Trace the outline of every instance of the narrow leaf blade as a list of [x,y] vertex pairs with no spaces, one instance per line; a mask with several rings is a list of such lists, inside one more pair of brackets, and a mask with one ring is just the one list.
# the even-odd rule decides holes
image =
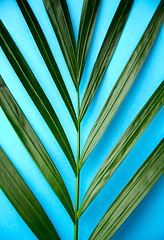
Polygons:
[[0,105],[5,114],[16,132],[22,142],[34,161],[53,190],[69,214],[74,223],[74,212],[72,203],[69,194],[65,185],[58,171],[50,157],[42,144],[32,128],[28,121],[16,102],[3,80],[0,75]]
[[78,84],[80,84],[81,79],[84,67],[88,52],[92,36],[96,20],[99,8],[100,2],[100,0],[84,0],[83,5],[80,22],[78,37],[77,46],[77,54],[78,70],[78,74],[77,78],[78,80]]
[[81,157],[80,169],[98,142],[112,120],[123,101],[131,87],[135,79],[145,60],[154,42],[163,23],[164,15],[164,0],[162,0],[159,5],[154,15],[137,46],[131,56],[111,92],[104,106],[93,127],[90,133],[83,150]]
[[0,146],[0,186],[2,190],[10,201],[21,217],[26,223],[38,239],[42,240],[51,239],[56,239],[54,240],[60,239],[55,229],[50,220],[41,206],[35,197],[22,178],[16,169],[2,149]]
[[26,0],[16,0],[19,7],[27,23],[35,41],[41,54],[54,81],[57,87],[66,106],[72,118],[76,128],[77,130],[77,119],[73,105],[66,87],[59,70],[57,65],[50,48],[43,32],[32,10],[30,6]]
[[65,0],[43,0],[46,10],[53,28],[57,38],[60,46],[67,65],[73,81],[76,88],[77,90],[76,70],[77,72],[76,63],[76,46],[75,39],[73,31],[73,29],[69,13],[67,4]]
[[135,209],[148,193],[159,179],[164,173],[164,138],[147,159],[135,174],[129,182],[121,192],[109,208],[96,227],[89,239],[99,240],[100,239],[104,240],[106,239],[110,239],[119,228],[129,216]]
[[94,96],[103,77],[110,61],[113,55],[118,42],[124,28],[125,24],[130,12],[133,3],[134,2],[129,0],[127,1],[121,0],[113,19],[108,29],[108,31],[105,38],[96,61],[93,69],[88,83],[83,97],[81,106],[80,115],[81,121],[84,116]]
[[83,215],[82,214],[98,194],[120,165],[126,157],[148,126],[159,111],[164,104],[164,81],[163,81],[154,93],[129,126],[118,141],[105,160],[99,169],[90,185],[81,205],[79,212],[79,215]]
[[39,84],[36,79],[28,65],[22,55],[5,27],[2,22],[1,20],[0,23],[0,44],[5,54],[9,61],[19,78],[21,82],[30,96],[34,103],[37,108],[47,124],[55,137],[70,163],[76,175],[76,166],[73,154],[70,145],[63,129],[60,122],[59,121],[56,114],[44,92]]

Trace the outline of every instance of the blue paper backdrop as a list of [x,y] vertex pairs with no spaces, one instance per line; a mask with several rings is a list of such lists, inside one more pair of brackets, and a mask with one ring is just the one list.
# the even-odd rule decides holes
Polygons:
[[[163,26],[150,53],[127,96],[115,117],[100,141],[88,159],[81,171],[80,194],[80,204],[85,193],[95,174],[107,155],[119,138],[142,107],[164,78],[164,26]],[[43,207],[54,225],[62,240],[73,240],[73,225],[68,215],[51,189],[28,154],[10,125],[1,108],[0,109],[0,145],[16,167]],[[143,162],[164,136],[164,106],[152,122],[123,163],[80,219],[79,230],[79,240],[86,240],[112,202]],[[91,128],[106,100],[113,86],[147,26],[160,1],[156,0],[135,0],[124,30],[111,62],[94,99],[81,125],[81,150],[83,146]],[[0,17],[9,31],[49,98],[61,122],[76,157],[76,132],[73,123],[49,74],[17,5],[15,0],[0,0]],[[27,94],[0,48],[0,72],[7,85],[49,153],[61,174],[69,191],[73,204],[75,200],[75,178],[71,168],[57,143]],[[148,240],[164,240],[164,175],[158,182],[140,205],[112,238],[114,240]],[[120,0],[102,0],[99,13],[80,88],[80,96],[82,97],[94,63],[109,25]],[[32,240],[36,238],[17,213],[0,189],[0,240]],[[28,0],[39,21],[51,47],[75,107],[77,109],[76,92],[48,18],[41,0]],[[82,4],[83,0],[67,0],[75,34],[77,39]]]

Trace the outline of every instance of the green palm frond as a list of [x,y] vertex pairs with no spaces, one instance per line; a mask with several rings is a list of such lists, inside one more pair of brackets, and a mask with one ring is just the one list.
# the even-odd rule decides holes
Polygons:
[[[136,0],[120,0],[117,5],[113,0],[108,1],[109,9],[115,3],[116,7],[107,26],[106,32],[103,37],[101,44],[96,40],[96,29],[101,28],[99,21],[104,1],[98,0],[87,0],[81,1],[81,16],[79,16],[79,29],[76,35],[74,20],[71,12],[72,0],[38,0],[44,12],[43,20],[39,19],[29,0],[14,0],[15,5],[28,32],[37,53],[42,58],[39,66],[37,62],[34,67],[26,55],[27,49],[23,53],[19,40],[5,22],[5,17],[0,17],[0,59],[1,63],[0,84],[0,109],[11,127],[17,135],[38,172],[46,183],[53,196],[52,214],[38,195],[35,184],[31,185],[26,176],[15,162],[10,153],[10,145],[6,148],[0,134],[0,187],[3,192],[32,232],[39,239],[71,239],[74,235],[74,240],[81,239],[111,239],[114,235],[154,186],[164,173],[164,143],[162,126],[158,126],[160,130],[158,140],[146,156],[140,158],[143,148],[147,147],[146,141],[136,156],[137,167],[130,178],[128,174],[129,169],[124,170],[122,177],[128,175],[129,181],[123,183],[122,192],[118,190],[114,200],[100,195],[115,176],[120,182],[121,180],[117,173],[128,158],[134,163],[131,153],[156,117],[163,111],[164,99],[164,75],[158,77],[156,87],[154,87],[149,97],[145,98],[142,103],[127,124],[118,123],[124,125],[122,133],[118,128],[113,127],[119,116],[121,110],[135,86],[140,70],[144,68],[145,61],[150,54],[163,25],[164,15],[164,0],[159,1],[149,22],[143,30],[142,35],[127,58],[122,70],[119,70],[119,60],[117,63],[118,75],[116,80],[107,74],[114,60],[115,55],[120,54],[119,49],[121,40],[133,14]],[[16,87],[15,81],[19,82],[24,92],[43,123],[45,129],[36,128],[33,123],[37,123],[37,119],[33,118],[31,108],[28,113],[17,98],[9,83],[11,80]],[[13,73],[13,79],[7,79],[6,75],[3,70],[4,65],[1,56],[8,65],[8,69]],[[43,67],[47,69],[48,77],[39,76],[34,69]],[[43,135],[47,130],[49,133],[48,144],[45,144]],[[53,87],[51,96],[47,93],[46,84]],[[64,64],[62,68],[57,57],[58,50]],[[43,193],[47,206],[50,201],[43,188]],[[47,30],[44,26],[44,20],[48,23],[51,39]],[[9,3],[4,0],[0,5],[10,8]],[[104,99],[98,109],[99,95]],[[61,215],[60,223],[55,215],[56,211]],[[90,60],[95,45],[94,62]],[[105,78],[107,81],[107,89],[103,88]],[[25,162],[25,156],[20,155],[21,161]],[[3,128],[4,121],[0,121],[0,127]],[[101,209],[100,214],[92,209]],[[115,140],[111,139],[116,137],[116,132],[120,132]],[[91,221],[94,226],[87,227]],[[129,101],[130,107],[135,103]],[[103,145],[108,145],[104,151]],[[96,114],[92,117],[92,110]],[[61,151],[61,158],[57,153]],[[63,73],[65,67],[67,74]]]

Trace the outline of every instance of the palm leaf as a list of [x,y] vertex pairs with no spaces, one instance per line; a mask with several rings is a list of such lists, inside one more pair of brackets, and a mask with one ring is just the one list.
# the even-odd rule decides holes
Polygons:
[[101,112],[92,129],[86,142],[81,156],[80,169],[84,163],[103,134],[112,120],[124,99],[125,98],[133,83],[147,56],[156,38],[163,23],[164,15],[164,5],[162,0],[153,17],[143,35],[137,46],[134,51],[126,65],[117,81],[104,106]]
[[141,136],[153,119],[164,104],[164,94],[163,96],[164,88],[164,81],[163,81],[155,92],[148,101],[135,118],[132,122],[118,141],[103,163],[99,169],[92,182],[84,198],[79,211],[79,216],[81,215],[97,195],[107,182],[122,162],[126,157],[127,155],[134,146],[137,141]]
[[4,152],[0,146],[0,187],[16,209],[20,215],[24,220],[33,232],[38,238],[43,240],[50,239],[60,239],[57,233],[50,220],[39,203],[18,172],[10,161],[6,154]]
[[0,43],[3,50],[11,64],[21,81],[26,90],[35,104],[41,114],[54,135],[59,144],[63,150],[69,161],[76,175],[76,166],[73,154],[70,145],[63,129],[60,122],[59,122],[58,118],[53,109],[49,101],[41,87],[37,81],[31,70],[14,42],[2,22],[1,20],[0,23]]
[[164,139],[163,139],[139,169],[118,196],[105,214],[96,227],[94,231],[89,239],[99,240],[100,239],[104,240],[106,239],[110,239],[113,235],[128,217],[145,197],[155,184],[164,173]]
[[59,43],[69,70],[72,77],[72,79],[76,88],[77,88],[77,84],[76,73],[77,69],[76,64],[76,46],[74,34],[72,25],[68,9],[67,4],[65,0],[43,0],[44,4],[50,20],[55,33]]
[[[0,46],[4,52],[0,51],[2,75],[6,81],[6,85],[0,76],[0,114],[5,114],[10,124],[17,134],[27,151],[31,156],[40,171],[59,199],[49,196],[40,196],[46,198],[46,214],[33,194],[12,164],[15,160],[10,161],[2,149],[7,153],[5,143],[3,143],[3,132],[6,136],[9,132],[3,129],[0,139],[0,180],[0,186],[17,211],[38,239],[73,239],[72,223],[74,223],[74,240],[83,239],[104,239],[110,239],[163,174],[164,169],[163,162],[163,139],[161,142],[110,206],[110,199],[106,201],[106,197],[98,204],[103,192],[101,190],[119,166],[129,153],[157,113],[159,117],[163,103],[164,81],[158,88],[138,114],[135,118],[129,121],[129,126],[115,145],[109,154],[112,135],[107,136],[107,153],[100,150],[103,158],[96,156],[96,162],[94,166],[95,156],[91,155],[93,161],[90,169],[87,164],[81,169],[83,165],[114,117],[119,112],[118,110],[130,89],[137,75],[150,51],[163,23],[164,15],[164,0],[162,0],[142,37],[127,63],[109,96],[103,109],[96,109],[95,116],[100,110],[100,114],[96,122],[92,122],[86,117],[92,114],[92,108],[97,100],[103,84],[108,74],[104,76],[107,69],[109,70],[118,52],[123,39],[135,11],[136,1],[131,0],[114,2],[107,1],[107,5],[112,10],[113,4],[118,7],[116,11],[112,13],[113,19],[107,27],[106,36],[96,30],[104,24],[99,25],[104,1],[96,0],[87,0],[81,1],[81,15],[75,10],[80,1],[75,4],[72,0],[43,0],[43,4],[39,5],[39,1],[24,0],[16,1],[17,13],[11,16],[11,29],[4,17],[7,11],[0,11],[4,25],[0,19]],[[13,32],[12,16],[16,19],[18,15],[26,28],[25,20],[28,26],[27,30],[38,54],[38,48],[44,63],[41,58],[41,67],[34,63],[42,73],[42,68],[45,64],[54,82],[71,117],[70,121],[74,123],[73,129],[68,128],[70,123],[67,119],[64,111],[57,116],[58,106],[58,99],[53,99],[52,104],[39,84],[42,80],[42,75],[38,82],[26,61],[28,53],[23,56],[17,46],[23,49],[26,45],[19,35],[19,28]],[[50,138],[54,136],[58,142],[55,148],[49,140],[45,145],[44,134],[47,129],[42,129],[37,126],[38,137],[35,132],[37,119],[32,119],[31,108],[27,119],[23,113],[27,112],[19,101],[10,85],[10,80],[14,79],[13,84],[15,93],[19,95],[14,77],[16,73],[31,100],[39,111],[50,130]],[[67,75],[59,72],[61,62],[56,63],[56,50],[53,45],[49,46],[48,42],[52,42],[49,36],[54,40],[54,31],[63,55],[60,60],[66,62],[69,72],[66,70]],[[75,87],[74,91],[77,98],[77,115],[75,112],[69,92],[63,76],[70,78],[70,74]],[[93,127],[86,142],[84,140],[87,133],[84,126],[88,120]],[[95,31],[95,36],[101,39],[102,45],[92,42],[93,31]],[[46,29],[44,24],[38,24],[44,21],[43,15],[53,27]],[[14,76],[10,77],[3,67],[7,63]],[[78,37],[76,45],[73,29],[78,25],[79,20],[79,29],[76,33]],[[94,69],[89,69],[89,76],[84,69],[87,62]],[[83,81],[88,80],[88,84],[82,96]],[[157,132],[158,140],[155,145],[160,142],[162,133]],[[85,175],[92,181],[90,185],[84,179]],[[3,1],[1,6],[6,6],[10,9],[7,1]],[[77,149],[73,145],[77,133]],[[3,120],[0,115],[0,128],[3,128]],[[156,78],[157,83],[162,80],[163,75]],[[90,61],[92,53],[98,58]],[[58,150],[58,144],[63,151],[60,156]],[[69,163],[72,167],[71,172],[66,168]],[[8,152],[13,147],[7,143]],[[67,158],[65,163],[63,159],[63,152]],[[109,76],[109,85],[114,80]],[[124,173],[124,177],[129,172],[129,168]],[[71,200],[75,195],[75,205]],[[93,209],[93,205],[97,207],[99,212]],[[142,148],[140,154],[136,154],[139,159],[142,152]],[[31,52],[32,61],[35,53]],[[70,16],[69,11],[76,14]],[[106,23],[109,16],[104,17]],[[55,153],[55,158],[49,158]],[[85,195],[82,204],[81,201],[83,195]],[[46,216],[51,216],[52,222]],[[95,46],[97,53],[93,53]],[[98,145],[94,151],[99,150]],[[74,157],[77,153],[76,163]],[[52,223],[56,221],[55,228]],[[112,179],[107,183],[111,184]],[[113,177],[117,176],[117,171]],[[132,8],[132,14],[129,14]],[[66,134],[63,129],[67,130]],[[43,143],[38,139],[42,139]]]
[[72,203],[69,195],[65,185],[59,173],[45,149],[33,130],[23,113],[19,107],[8,89],[0,75],[0,105],[7,117],[13,127],[24,145],[29,153],[32,157],[34,161],[37,165],[56,194],[68,212],[74,222],[74,212]]
[[101,81],[112,57],[120,37],[123,30],[130,11],[133,3],[133,1],[126,1],[122,0],[119,5],[111,24],[109,28],[103,43],[93,69],[87,86],[85,91],[81,105],[80,115],[80,119],[82,120],[92,100]]
[[31,8],[26,0],[17,1],[17,3],[26,21],[33,36],[42,56],[46,64],[55,83],[66,105],[74,123],[76,128],[77,128],[77,118],[68,92],[66,87],[59,70],[52,53],[47,41],[41,28]]

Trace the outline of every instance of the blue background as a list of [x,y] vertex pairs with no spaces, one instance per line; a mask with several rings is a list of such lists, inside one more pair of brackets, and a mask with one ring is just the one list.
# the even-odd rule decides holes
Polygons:
[[[87,189],[97,171],[107,155],[130,123],[164,78],[164,25],[161,30],[150,53],[127,96],[109,127],[81,170],[80,195],[80,204]],[[41,204],[54,225],[62,240],[73,239],[73,224],[68,215],[59,201],[28,154],[0,108],[0,145],[9,157]],[[124,30],[109,67],[81,125],[81,149],[82,149],[89,133],[105,102],[111,90],[152,17],[160,1],[156,0],[135,0]],[[147,129],[123,163],[80,219],[79,228],[79,240],[87,240],[91,233],[112,202],[140,166],[164,136],[164,106]],[[75,156],[76,156],[76,131],[68,112],[50,76],[18,7],[15,0],[0,0],[0,17],[12,36],[51,102],[60,120],[69,140]],[[75,178],[72,170],[56,141],[27,94],[0,48],[0,72],[8,87],[46,148],[62,176],[69,191],[73,204],[75,201]],[[164,177],[163,175],[144,200],[114,236],[111,240],[155,240],[164,240]],[[80,94],[81,100],[96,58],[109,25],[120,0],[102,0],[83,76],[80,88]],[[32,240],[37,239],[12,206],[2,191],[0,189],[0,240]],[[49,43],[73,102],[75,109],[77,109],[77,100],[76,92],[64,60],[43,5],[42,0],[28,0],[41,25]],[[77,40],[79,22],[83,0],[67,0],[75,34]]]

